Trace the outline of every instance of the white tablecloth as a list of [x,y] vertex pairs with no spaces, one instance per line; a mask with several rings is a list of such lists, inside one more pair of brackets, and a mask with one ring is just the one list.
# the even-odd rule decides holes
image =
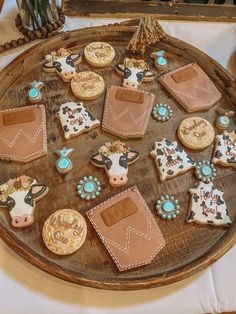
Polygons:
[[[53,277],[39,270],[21,258],[10,249],[0,240],[0,314],[23,314],[27,313],[40,314],[45,313],[49,314],[54,313],[104,314],[108,313],[153,314],[217,313],[236,310],[236,300],[235,296],[236,284],[236,248],[233,249],[213,265],[204,271],[183,281],[168,286],[141,291],[121,292],[97,290],[68,283]],[[182,22],[162,21],[161,23],[166,32],[196,46],[214,58],[236,76],[236,63],[235,59],[236,41],[236,24],[229,23],[189,22]],[[18,38],[20,35],[14,25],[14,21],[17,11],[14,0],[6,0],[0,18],[0,44]],[[67,18],[64,30],[71,30],[76,28],[115,22],[114,20]],[[0,69],[12,60],[15,56],[34,43],[24,46],[0,55]]]

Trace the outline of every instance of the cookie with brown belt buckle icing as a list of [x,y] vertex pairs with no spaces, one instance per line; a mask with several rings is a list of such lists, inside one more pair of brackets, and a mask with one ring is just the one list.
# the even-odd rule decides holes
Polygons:
[[93,208],[86,213],[95,230],[105,246],[110,255],[120,271],[124,271],[130,269],[140,266],[149,264],[166,244],[163,236],[147,204],[136,186],[134,186],[116,195]]
[[214,140],[215,136],[215,132],[213,127],[211,123],[205,119],[200,117],[191,117],[184,119],[180,124],[177,133],[179,139],[183,145],[191,149],[196,150],[200,150],[204,149],[210,145]]
[[43,156],[47,154],[47,143],[46,120],[45,107],[42,105],[33,105],[35,106],[17,108],[0,111],[0,159],[26,163]]
[[115,51],[113,47],[109,44],[104,42],[93,42],[89,44],[84,48],[84,56],[86,61],[91,65],[95,67],[102,68],[107,66],[111,64],[115,56]]
[[93,100],[99,98],[103,93],[105,88],[105,84],[103,78],[98,74],[94,72],[90,71],[85,71],[83,72],[78,73],[72,78],[71,83],[71,88],[74,95],[78,98],[84,100]]
[[42,233],[43,240],[47,248],[54,253],[60,255],[66,255],[71,254],[78,250],[83,244],[86,238],[87,232],[87,226],[85,220],[81,214],[74,210],[70,209],[62,209],[57,211],[50,215],[44,224],[43,228]]
[[192,63],[180,68],[179,68],[164,75],[160,77],[159,81],[180,104],[187,112],[195,112],[199,111],[208,110],[213,106],[220,100],[221,94],[213,83],[207,75],[201,68],[197,63]]

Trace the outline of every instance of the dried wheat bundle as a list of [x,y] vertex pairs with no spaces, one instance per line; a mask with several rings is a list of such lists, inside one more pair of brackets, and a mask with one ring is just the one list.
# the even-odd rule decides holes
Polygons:
[[144,54],[147,47],[151,44],[153,44],[159,42],[161,38],[165,37],[165,33],[164,31],[158,22],[158,20],[154,17],[153,17],[148,16],[141,19],[138,27],[127,47],[127,51],[128,50],[134,53],[136,52],[139,53]]

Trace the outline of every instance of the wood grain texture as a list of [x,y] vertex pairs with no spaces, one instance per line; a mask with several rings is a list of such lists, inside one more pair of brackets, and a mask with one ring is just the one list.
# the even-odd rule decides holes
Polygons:
[[119,18],[135,18],[146,15],[153,15],[159,19],[170,20],[186,20],[193,21],[191,20],[202,21],[223,21],[236,22],[236,8],[233,4],[229,5],[225,3],[222,5],[216,5],[212,1],[207,4],[189,3],[184,3],[184,0],[160,2],[161,1],[129,0],[85,0],[62,0],[62,9],[66,15],[86,17]]
[[[217,167],[218,171],[215,181],[216,187],[225,191],[224,195],[233,223],[231,228],[215,228],[211,226],[202,226],[185,222],[190,196],[187,189],[196,186],[197,181],[192,171],[161,183],[153,159],[149,155],[155,141],[161,140],[163,136],[172,140],[176,139],[176,130],[179,123],[188,115],[166,91],[157,80],[151,83],[142,83],[141,89],[156,94],[155,103],[166,102],[173,107],[173,118],[168,122],[161,124],[150,118],[144,140],[136,139],[127,141],[129,145],[140,152],[140,159],[129,168],[129,182],[125,188],[117,189],[111,187],[103,169],[96,168],[89,161],[90,156],[96,153],[98,148],[105,142],[115,140],[115,136],[106,133],[97,128],[88,133],[68,141],[64,140],[62,129],[55,115],[60,105],[68,100],[77,101],[70,89],[70,85],[65,83],[53,73],[44,73],[42,69],[44,55],[53,50],[62,47],[70,48],[74,51],[82,50],[85,45],[93,41],[101,40],[112,44],[117,52],[113,64],[106,68],[96,70],[104,79],[107,84],[121,85],[122,78],[114,72],[116,63],[121,61],[125,53],[125,47],[135,31],[135,27],[124,25],[120,26],[107,26],[78,30],[58,35],[31,48],[20,55],[0,73],[0,108],[4,109],[31,105],[26,97],[29,83],[38,79],[45,83],[42,102],[47,108],[48,155],[24,165],[8,162],[0,162],[0,184],[11,178],[23,174],[35,177],[39,183],[48,184],[49,190],[48,195],[38,202],[35,213],[35,224],[24,230],[16,230],[11,227],[9,215],[5,209],[0,209],[0,237],[17,253],[39,268],[62,279],[79,284],[104,289],[125,290],[142,289],[169,284],[194,274],[212,264],[233,246],[236,238],[235,207],[236,172],[229,168]],[[51,213],[62,208],[71,208],[79,211],[84,217],[87,210],[134,184],[138,187],[153,213],[167,243],[164,248],[149,265],[120,273],[91,225],[86,218],[88,229],[87,239],[81,249],[74,254],[64,257],[56,256],[45,247],[41,235],[44,222]],[[219,104],[207,112],[197,113],[197,115],[205,118],[214,123],[216,116],[215,110],[218,105],[235,110],[236,98],[235,84],[226,70],[201,51],[168,35],[158,45],[158,49],[166,50],[170,70],[195,61],[206,71],[223,95]],[[181,206],[181,215],[172,222],[162,221],[154,212],[155,200],[163,194],[172,194],[178,198]],[[94,175],[101,180],[103,191],[97,199],[87,202],[80,199],[76,193],[76,186],[80,178],[86,175]],[[74,164],[73,171],[66,175],[59,174],[55,167],[55,162],[58,157],[53,153],[65,145],[75,148],[70,158]],[[84,102],[85,106],[98,118],[102,118],[104,95],[97,100]],[[210,159],[212,154],[212,145],[200,153],[186,150],[194,160]],[[78,66],[79,70],[95,70],[83,60]],[[147,60],[153,65],[153,61],[148,57],[157,47],[152,46],[147,50]],[[235,120],[231,120],[231,128],[235,128]],[[158,78],[161,75],[151,66]]]

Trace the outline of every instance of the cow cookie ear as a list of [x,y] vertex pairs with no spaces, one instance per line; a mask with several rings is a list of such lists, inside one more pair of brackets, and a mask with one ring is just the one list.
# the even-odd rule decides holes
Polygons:
[[148,72],[147,70],[143,79],[143,81],[151,81],[155,79],[155,73],[151,71],[148,70]]
[[0,206],[7,206],[7,197],[4,195],[0,195]]
[[104,163],[102,155],[99,153],[96,154],[91,157],[91,161],[94,165],[99,166],[105,165],[104,164]]
[[132,150],[129,152],[128,151],[127,158],[127,159],[129,163],[132,162],[136,161],[138,159],[139,155],[140,154],[136,151]]
[[119,75],[124,76],[124,70],[125,68],[123,64],[117,64],[116,67],[116,71]]
[[44,67],[42,68],[49,69],[53,68],[53,62],[51,61],[49,62],[48,62],[42,66]]
[[73,54],[71,55],[71,59],[75,62],[80,60],[81,56],[81,54],[77,53],[79,54]]
[[30,191],[34,199],[36,199],[46,192],[47,192],[48,188],[47,186],[43,185],[34,185],[32,186]]

